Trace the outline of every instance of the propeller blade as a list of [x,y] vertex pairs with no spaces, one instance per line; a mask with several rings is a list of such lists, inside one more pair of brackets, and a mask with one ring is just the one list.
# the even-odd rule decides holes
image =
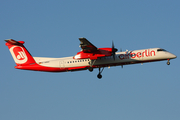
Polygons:
[[114,50],[114,42],[112,40],[112,47]]
[[118,49],[114,47],[114,42],[112,40],[112,54],[114,61],[115,59],[115,53],[116,51],[117,53]]

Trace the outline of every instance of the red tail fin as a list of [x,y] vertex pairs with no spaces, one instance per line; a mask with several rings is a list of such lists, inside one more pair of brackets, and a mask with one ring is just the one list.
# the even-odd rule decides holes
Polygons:
[[26,42],[22,41],[16,41],[12,39],[4,40],[8,43],[6,43],[6,47],[7,45],[9,49],[12,56],[14,60],[17,65],[17,66],[22,65],[28,65],[36,63],[32,56],[31,55],[28,51],[23,44]]

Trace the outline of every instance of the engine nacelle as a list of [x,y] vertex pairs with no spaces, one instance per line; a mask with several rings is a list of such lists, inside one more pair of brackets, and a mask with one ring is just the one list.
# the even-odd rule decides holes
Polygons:
[[99,48],[96,52],[92,53],[85,52],[83,51],[77,53],[73,58],[74,59],[87,59],[90,58],[88,59],[94,60],[100,57],[111,56],[112,54],[112,48]]

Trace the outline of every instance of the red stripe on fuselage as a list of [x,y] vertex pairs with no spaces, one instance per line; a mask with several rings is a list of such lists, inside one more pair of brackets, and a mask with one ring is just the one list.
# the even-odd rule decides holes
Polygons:
[[51,72],[58,72],[73,71],[80,70],[84,70],[88,68],[88,66],[73,67],[67,67],[69,68],[65,67],[67,68],[54,67],[50,67],[42,66],[38,64],[31,64],[33,65],[29,65],[25,66],[27,65],[24,65],[20,66],[22,65],[15,66],[16,69],[29,70],[36,71]]

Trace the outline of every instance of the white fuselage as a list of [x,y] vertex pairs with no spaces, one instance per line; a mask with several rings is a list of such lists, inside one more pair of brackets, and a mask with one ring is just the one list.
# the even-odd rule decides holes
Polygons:
[[98,58],[97,60],[83,59],[73,59],[73,55],[72,57],[56,58],[52,58],[36,57],[32,57],[35,59],[36,63],[42,66],[47,67],[59,68],[61,70],[58,72],[65,71],[70,71],[88,69],[91,64],[93,68],[107,67],[114,66],[131,64],[149,62],[165,60],[169,60],[177,57],[173,54],[162,49],[158,48],[152,48],[150,49],[146,49],[130,51],[121,52],[117,52],[114,60],[112,56],[102,57]]

